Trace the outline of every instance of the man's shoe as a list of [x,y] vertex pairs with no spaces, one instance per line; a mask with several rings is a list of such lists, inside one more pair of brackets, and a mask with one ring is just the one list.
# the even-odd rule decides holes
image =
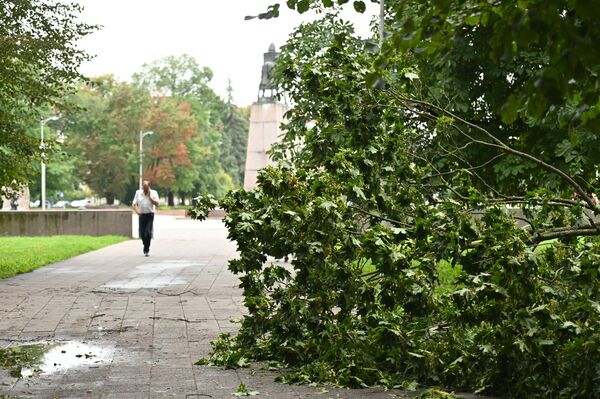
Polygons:
[[144,251],[144,254],[147,258],[149,255],[148,251]]

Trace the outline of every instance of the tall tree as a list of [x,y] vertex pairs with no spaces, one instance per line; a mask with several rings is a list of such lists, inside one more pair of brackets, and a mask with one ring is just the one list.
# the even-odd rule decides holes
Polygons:
[[77,48],[77,41],[93,31],[97,27],[76,21],[82,8],[78,5],[42,0],[8,0],[0,4],[0,65],[0,186],[16,187],[27,181],[32,162],[40,157],[38,137],[27,134],[30,127],[39,125],[40,115],[38,111],[41,107],[55,107],[59,109],[65,107],[64,94],[74,88],[74,82],[82,76],[77,71],[79,65],[89,57],[81,50]]
[[195,96],[152,96],[147,86],[119,82],[109,74],[95,79],[89,84],[83,84],[73,100],[84,112],[73,112],[65,115],[73,122],[68,125],[69,147],[75,149],[81,178],[97,195],[107,198],[109,205],[116,199],[129,203],[138,184],[139,150],[139,132],[154,131],[154,135],[144,138],[144,173],[167,197],[170,205],[174,205],[174,195],[178,194],[180,198],[193,195],[199,191],[221,195],[232,187],[231,179],[223,170],[220,164],[220,143],[223,129],[215,127],[220,125],[220,104]]
[[151,98],[148,92],[140,88],[116,81],[111,75],[95,79],[91,84],[83,85],[72,101],[85,109],[85,113],[79,111],[66,115],[74,122],[69,125],[68,141],[71,147],[76,148],[80,160],[79,171],[84,182],[97,194],[107,198],[107,203],[112,204],[116,198],[125,201],[131,201],[131,192],[138,184],[137,174],[139,158],[139,132],[148,130],[149,117],[152,105]]
[[150,90],[154,95],[161,96],[184,97],[192,96],[207,102],[213,101],[217,97],[208,85],[213,76],[213,72],[207,67],[201,67],[198,63],[195,58],[187,54],[179,56],[169,56],[143,65],[141,71],[133,75],[133,80],[134,84],[140,85]]
[[[47,199],[53,202],[58,201],[62,199],[69,200],[80,198],[80,184],[82,181],[78,172],[78,168],[80,161],[70,148],[62,146],[53,153],[46,166],[46,185]],[[32,170],[34,173],[29,185],[30,197],[33,201],[37,199],[41,201],[41,176],[40,165],[36,163]]]
[[227,88],[228,96],[225,112],[223,116],[223,133],[221,151],[221,164],[225,172],[231,176],[235,185],[240,186],[243,184],[247,149],[248,131],[248,119],[242,116],[238,107],[234,104],[232,94],[233,90],[230,80]]
[[[153,93],[171,97],[189,103],[198,127],[197,131],[191,141],[189,149],[193,165],[197,170],[199,179],[195,184],[195,192],[223,194],[231,187],[231,179],[223,169],[220,162],[223,143],[223,134],[222,121],[227,109],[226,104],[208,87],[208,83],[212,77],[212,71],[206,67],[200,67],[196,60],[187,54],[177,57],[172,56],[144,65],[141,72],[134,75],[134,83],[148,89]],[[192,192],[182,193],[179,194],[192,194]]]
[[151,139],[149,159],[150,157],[150,164],[146,175],[155,185],[168,193],[168,202],[169,206],[174,206],[174,193],[190,193],[194,187],[194,183],[198,178],[198,169],[193,167],[190,157],[191,138],[198,134],[196,121],[192,114],[190,105],[175,98],[166,97],[157,99],[155,108],[151,113],[149,123],[156,136]]
[[221,155],[221,142],[223,135],[222,126],[219,120],[213,122],[210,111],[206,116],[204,123],[199,123],[200,127],[200,134],[193,138],[192,143],[192,150],[191,154],[193,163],[199,172],[199,177],[194,186],[193,194],[211,194],[220,198],[234,186],[231,176],[224,171],[220,163]]

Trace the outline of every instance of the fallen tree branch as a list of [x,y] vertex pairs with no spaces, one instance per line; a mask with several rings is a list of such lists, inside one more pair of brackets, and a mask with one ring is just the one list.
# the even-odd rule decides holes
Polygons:
[[388,89],[392,96],[396,97],[400,101],[422,105],[431,109],[434,109],[472,128],[481,132],[494,142],[493,143],[469,138],[474,142],[480,144],[497,148],[509,153],[530,161],[540,166],[549,172],[557,175],[569,185],[574,188],[574,190],[589,206],[594,211],[600,213],[600,208],[593,199],[574,179],[561,170],[541,160],[534,156],[515,149],[507,145],[484,128],[478,125],[468,121],[445,109],[429,102],[406,97],[392,89]]

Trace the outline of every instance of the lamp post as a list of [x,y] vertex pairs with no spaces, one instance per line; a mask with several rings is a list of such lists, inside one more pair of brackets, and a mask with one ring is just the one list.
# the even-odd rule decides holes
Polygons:
[[149,131],[145,132],[140,131],[139,138],[139,150],[140,154],[139,159],[139,188],[141,191],[142,187],[142,168],[143,148],[143,139],[145,136],[154,134],[154,132],[153,131]]
[[49,121],[57,120],[61,117],[58,116],[51,116],[44,119],[40,119],[40,132],[41,136],[40,149],[42,150],[41,171],[41,200],[42,210],[46,210],[46,178],[45,173],[46,171],[44,159],[45,155],[44,132],[44,125]]

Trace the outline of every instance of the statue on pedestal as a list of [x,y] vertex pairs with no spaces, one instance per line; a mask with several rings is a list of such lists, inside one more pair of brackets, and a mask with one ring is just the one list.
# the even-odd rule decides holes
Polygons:
[[258,103],[270,102],[274,102],[274,97],[276,93],[276,87],[273,82],[273,75],[275,63],[275,59],[280,54],[276,51],[274,43],[269,46],[268,52],[264,53],[264,62],[261,73],[261,81],[259,86]]

